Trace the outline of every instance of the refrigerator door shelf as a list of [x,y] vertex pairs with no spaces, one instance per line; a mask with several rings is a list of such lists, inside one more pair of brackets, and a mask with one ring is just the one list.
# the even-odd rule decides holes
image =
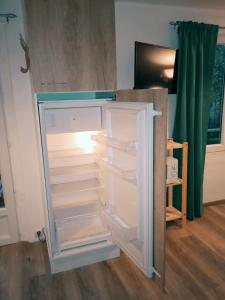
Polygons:
[[129,241],[136,240],[137,238],[137,228],[133,228],[122,220],[118,215],[114,214],[110,214],[109,212],[105,211],[103,211],[102,214],[103,218],[107,224],[111,231],[120,236],[122,240]]
[[104,158],[100,160],[99,163],[102,167],[103,168],[112,172],[119,176],[123,179],[130,182],[135,185],[137,185],[136,170],[124,170],[122,169],[118,166],[109,158]]
[[92,135],[92,140],[96,141],[97,142],[108,146],[125,152],[129,154],[134,156],[137,154],[136,151],[136,142],[134,141],[121,141],[114,138],[109,137],[106,135],[102,134]]

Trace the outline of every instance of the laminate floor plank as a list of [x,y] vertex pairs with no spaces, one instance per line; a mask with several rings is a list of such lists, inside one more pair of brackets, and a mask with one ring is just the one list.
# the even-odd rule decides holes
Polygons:
[[223,257],[224,257],[225,253],[225,240],[223,232],[223,230],[218,229],[218,226],[217,226],[203,216],[201,219],[199,219],[189,222],[188,223],[187,228],[188,226],[188,231],[197,238],[202,241],[210,248],[216,252]]
[[0,247],[0,300],[126,300],[225,300],[225,204],[205,207],[203,217],[187,223],[186,228],[181,228],[177,222],[167,223],[166,242],[166,285],[165,292],[161,291],[152,280],[146,278],[143,274],[123,252],[120,257],[73,270],[51,275],[46,245],[42,243],[33,243],[21,242],[16,244]]
[[129,297],[123,299],[143,299],[143,300],[147,299],[151,300],[152,299],[157,299],[164,300],[168,299],[167,295],[161,291],[159,287],[151,280],[147,279],[143,273],[138,269],[124,253],[121,253],[121,257],[119,259],[115,259],[107,261],[111,268],[114,269],[123,284],[126,288]]
[[196,295],[198,295],[198,300],[203,300],[208,299],[207,295],[206,294],[201,292],[201,287],[197,284],[195,279],[185,267],[182,262],[176,259],[172,252],[168,251],[167,250],[166,268],[166,272],[171,275],[170,276],[166,276],[166,291],[169,297],[169,299],[179,300],[188,299],[196,299]]
[[[192,259],[192,253],[188,253],[180,247],[178,243],[171,241],[167,242],[168,247],[167,252],[167,261],[170,262],[171,268],[177,269],[179,275],[182,276],[185,281],[189,286],[189,292],[193,293],[192,297],[194,300],[197,296],[200,299],[213,299],[213,297],[208,289],[207,283],[209,282],[209,278],[205,278],[205,274],[197,264],[197,267]],[[176,292],[181,295],[183,294],[184,290],[185,284],[177,286]],[[206,283],[202,282],[202,280],[206,280]],[[187,295],[182,298],[186,299]]]

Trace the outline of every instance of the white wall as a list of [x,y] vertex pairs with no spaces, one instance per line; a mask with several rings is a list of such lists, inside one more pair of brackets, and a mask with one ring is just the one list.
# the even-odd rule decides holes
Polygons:
[[204,187],[204,201],[205,203],[214,201],[223,200],[225,199],[225,151],[221,151],[219,152],[210,152],[206,154],[205,174]]
[[[134,82],[134,40],[138,41],[161,45],[171,47],[177,47],[177,34],[173,27],[169,25],[169,21],[184,20],[192,20],[214,24],[225,25],[224,15],[225,11],[221,11],[191,8],[163,6],[139,3],[119,2],[116,2],[116,31],[117,53],[117,80],[118,88],[133,88]],[[225,152],[207,153],[206,160],[206,167],[204,187],[204,202],[225,199]],[[173,126],[176,102],[176,96],[169,96],[168,113],[168,126],[169,136],[171,136]]]
[[38,151],[37,136],[35,127],[34,108],[35,102],[33,100],[29,75],[20,73],[20,66],[25,66],[24,54],[19,43],[19,33],[24,34],[24,28],[21,3],[19,0],[0,0],[0,12],[3,13],[11,12],[16,14],[17,18],[11,21],[6,27],[8,43],[8,52],[10,63],[10,68],[12,80],[12,86],[13,100],[17,133],[17,144],[13,145],[16,156],[12,157],[14,185],[15,191],[17,211],[21,240],[35,241],[35,232],[39,229],[43,227],[44,222],[42,204],[42,198],[40,180],[40,174],[38,156]]

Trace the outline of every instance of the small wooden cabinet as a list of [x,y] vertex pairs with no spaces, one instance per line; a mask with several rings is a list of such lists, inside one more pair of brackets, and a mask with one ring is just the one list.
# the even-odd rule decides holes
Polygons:
[[116,90],[116,53],[115,30],[115,17],[114,0],[25,0],[25,6],[27,23],[28,39],[28,43],[30,50],[32,81],[33,79],[34,92],[74,91],[99,90]]
[[[187,167],[188,147],[188,143],[186,142],[182,144],[174,142],[172,139],[168,139],[167,143],[167,147],[168,155],[173,158],[173,151],[176,149],[181,149],[182,153],[182,178],[178,178],[175,182],[167,184],[168,192],[168,205],[166,208],[166,222],[170,221],[182,219],[182,228],[186,223],[186,215],[187,203],[186,205],[187,199]],[[173,206],[173,187],[177,185],[182,185],[181,209],[181,211],[177,209]]]

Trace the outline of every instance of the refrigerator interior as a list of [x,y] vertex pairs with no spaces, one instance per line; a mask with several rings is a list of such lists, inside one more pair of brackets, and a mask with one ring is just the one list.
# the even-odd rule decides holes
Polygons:
[[99,243],[112,239],[142,267],[144,266],[145,248],[144,240],[145,232],[144,224],[146,221],[143,212],[143,205],[140,193],[141,179],[139,175],[141,166],[140,161],[140,153],[138,127],[138,111],[114,109],[101,111],[102,129],[97,131],[90,127],[86,131],[70,132],[46,133],[48,155],[49,173],[51,197],[56,235],[56,240],[58,251],[62,251],[76,247],[82,247],[95,243]]

